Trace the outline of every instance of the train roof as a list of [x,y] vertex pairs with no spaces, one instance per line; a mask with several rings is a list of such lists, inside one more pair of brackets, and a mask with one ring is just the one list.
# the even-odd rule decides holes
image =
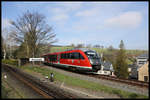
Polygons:
[[69,49],[64,51],[56,52],[45,54],[43,56],[45,55],[54,54],[60,53],[68,51],[76,50],[80,50],[84,52],[89,51],[97,52],[94,50],[93,50],[86,48],[75,48],[73,49]]
[[93,50],[86,48],[73,48],[75,49],[70,49],[65,51],[77,50],[82,50],[83,52],[90,51],[94,51],[95,53],[95,50]]

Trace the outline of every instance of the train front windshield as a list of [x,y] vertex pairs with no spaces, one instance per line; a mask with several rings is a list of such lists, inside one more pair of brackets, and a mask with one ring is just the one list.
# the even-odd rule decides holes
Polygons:
[[85,52],[85,53],[89,59],[100,59],[100,58],[96,52],[92,51],[89,51]]
[[86,51],[85,53],[87,56],[92,66],[93,71],[97,71],[101,69],[101,60],[98,54],[94,51]]

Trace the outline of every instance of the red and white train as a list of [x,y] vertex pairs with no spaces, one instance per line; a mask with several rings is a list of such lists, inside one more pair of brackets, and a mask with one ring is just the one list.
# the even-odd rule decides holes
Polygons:
[[84,48],[79,48],[81,49],[74,49],[61,52],[58,52],[46,54],[41,57],[44,57],[44,63],[51,65],[53,65],[61,67],[65,67],[75,70],[87,72],[97,73],[101,68],[101,58],[99,56],[96,52],[96,51]]

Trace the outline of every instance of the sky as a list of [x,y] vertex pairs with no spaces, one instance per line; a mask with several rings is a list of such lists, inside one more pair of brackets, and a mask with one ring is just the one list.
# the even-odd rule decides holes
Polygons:
[[[148,20],[148,2],[93,2],[4,2],[4,1],[1,3],[2,7],[2,18],[1,16],[2,24],[2,29],[8,28],[11,26],[8,21],[12,20],[15,21],[20,15],[28,10],[31,12],[37,11],[38,12],[46,17],[46,21],[49,26],[53,27],[53,31],[56,35],[58,42],[54,43],[56,45],[71,45],[72,43],[76,45],[79,44],[84,44],[85,46],[89,44],[94,45],[98,44],[105,47],[109,47],[111,45],[115,48],[119,48],[120,41],[123,40],[126,49],[133,49],[148,50],[149,41]],[[5,34],[1,34],[5,37],[8,36]]]

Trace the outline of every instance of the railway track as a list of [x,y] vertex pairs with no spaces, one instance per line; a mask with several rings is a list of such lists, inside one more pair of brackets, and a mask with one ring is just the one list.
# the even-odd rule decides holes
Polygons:
[[[83,73],[76,71],[68,69],[61,68],[61,69],[71,72],[80,74],[85,75],[91,77],[95,77],[93,78],[108,80],[117,82],[126,84],[139,87],[144,88],[149,88],[149,82],[140,81],[136,80],[126,79],[119,78],[112,76],[104,75],[100,75],[88,73]],[[55,68],[57,68],[56,66]]]
[[11,67],[7,65],[2,64],[2,67],[6,70],[8,71],[13,75],[19,80],[23,82],[25,84],[30,87],[37,93],[41,95],[45,98],[53,99],[58,98],[69,98],[74,99],[72,98],[76,98],[78,97],[74,95],[65,91],[63,91],[63,90],[53,86],[49,86],[48,84],[41,81],[40,81],[34,77],[30,75],[25,73],[18,69],[13,67]]
[[[136,86],[142,88],[149,88],[149,82],[140,81],[136,80],[127,79],[123,79],[112,76],[104,75],[100,75],[88,73],[84,73],[72,70],[68,69],[61,68],[61,69],[71,72],[80,74],[85,75],[91,77],[95,77],[93,78],[108,80],[121,83],[127,84],[132,86]],[[55,68],[57,68],[56,66]],[[58,69],[60,69],[59,67]]]
[[88,75],[88,76],[97,78],[102,79],[109,80],[117,82],[124,83],[129,85],[138,86],[144,88],[142,87],[146,88],[149,88],[149,82],[137,81],[137,80],[123,79],[111,76],[103,75]]
[[71,69],[66,69],[62,68],[63,70],[67,70],[67,71],[80,74],[85,75],[91,77],[95,77],[93,78],[108,80],[117,82],[126,84],[139,87],[144,88],[149,88],[149,82],[140,81],[136,80],[127,79],[123,79],[112,76],[104,75],[100,75],[88,73],[89,74],[85,73],[82,73],[77,71],[69,70]]

